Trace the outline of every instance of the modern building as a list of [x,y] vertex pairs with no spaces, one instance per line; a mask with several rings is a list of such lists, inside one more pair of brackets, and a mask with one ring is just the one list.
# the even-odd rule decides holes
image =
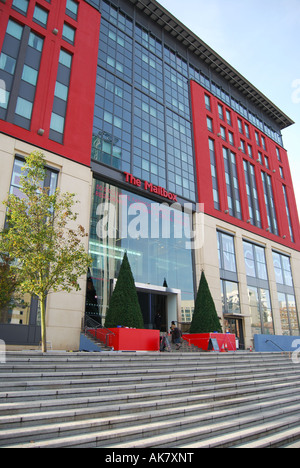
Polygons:
[[[78,349],[80,331],[85,314],[103,322],[125,250],[131,263],[146,326],[154,328],[157,311],[162,315],[162,329],[172,321],[187,322],[191,320],[201,270],[205,271],[224,329],[236,333],[243,348],[252,345],[254,334],[299,335],[300,285],[300,227],[287,153],[283,145],[282,130],[293,124],[292,120],[198,37],[154,0],[0,0],[0,200],[4,200],[8,192],[18,193],[20,169],[26,155],[37,149],[43,149],[47,162],[46,186],[76,193],[80,202],[79,222],[90,231],[86,246],[94,261],[86,278],[81,279],[82,291],[69,294],[51,294],[47,304],[47,336],[54,349]],[[37,301],[33,297],[27,310],[0,311],[0,337],[10,346],[37,346],[40,339],[39,312]],[[5,224],[5,209],[0,208],[0,228]]]

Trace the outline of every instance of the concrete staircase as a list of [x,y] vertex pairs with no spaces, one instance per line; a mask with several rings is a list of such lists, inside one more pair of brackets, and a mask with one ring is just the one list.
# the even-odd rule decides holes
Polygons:
[[0,447],[28,448],[85,447],[128,448],[180,448],[185,449],[223,447],[273,447],[298,446],[300,439],[300,365],[294,365],[288,355],[248,353],[220,354],[190,353],[50,353],[46,355],[35,352],[9,352],[6,364],[0,364]]

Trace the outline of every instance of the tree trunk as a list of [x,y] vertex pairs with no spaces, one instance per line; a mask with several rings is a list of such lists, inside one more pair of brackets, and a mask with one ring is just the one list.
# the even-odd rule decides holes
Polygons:
[[46,330],[46,298],[45,296],[41,296],[40,298],[41,318],[41,336],[42,348],[42,352],[45,353],[47,352]]

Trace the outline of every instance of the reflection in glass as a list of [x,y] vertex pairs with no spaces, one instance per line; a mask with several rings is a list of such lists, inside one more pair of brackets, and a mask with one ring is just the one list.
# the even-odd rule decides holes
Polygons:
[[[93,259],[93,263],[90,273],[90,289],[96,292],[95,298],[98,305],[99,315],[105,316],[109,302],[111,283],[117,277],[125,251],[127,252],[135,280],[139,283],[163,286],[165,277],[169,288],[180,289],[182,293],[182,307],[192,309],[194,297],[192,255],[191,251],[186,249],[187,237],[178,238],[178,232],[184,227],[184,233],[190,228],[190,217],[183,213],[181,218],[166,205],[157,218],[150,219],[146,226],[139,226],[137,208],[151,212],[154,202],[148,199],[123,190],[95,179],[93,187],[93,199],[90,235],[90,253]],[[163,221],[170,216],[170,235],[163,230]],[[129,235],[133,225],[141,233],[136,236]],[[157,236],[157,226],[161,227]]]

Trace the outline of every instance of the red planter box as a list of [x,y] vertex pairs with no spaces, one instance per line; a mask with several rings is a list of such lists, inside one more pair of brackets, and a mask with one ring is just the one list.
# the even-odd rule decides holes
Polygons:
[[183,339],[187,341],[191,344],[196,346],[200,348],[204,351],[208,351],[209,343],[210,339],[216,339],[218,343],[220,353],[221,352],[232,351],[236,351],[236,339],[235,335],[231,334],[206,333],[208,334],[193,334],[183,335]]
[[116,328],[113,329],[109,329],[110,333],[107,330],[103,329],[96,330],[96,337],[101,341],[107,344],[111,347],[113,347],[115,351],[160,351],[160,332],[157,330],[142,330],[138,329]]

